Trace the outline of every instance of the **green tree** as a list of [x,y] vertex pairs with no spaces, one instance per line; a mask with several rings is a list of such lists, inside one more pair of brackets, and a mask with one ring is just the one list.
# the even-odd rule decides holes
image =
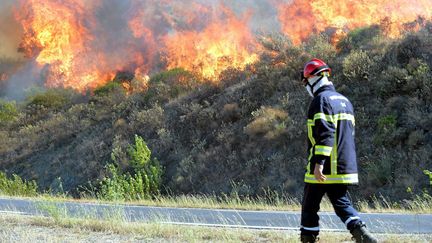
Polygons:
[[[122,173],[118,166],[118,161],[114,161],[107,166],[107,171],[109,172],[110,176],[103,179],[100,183],[100,190],[98,194],[98,197],[105,200],[138,200],[147,198],[159,194],[159,189],[161,185],[162,169],[159,162],[156,158],[151,159],[151,152],[142,137],[135,135],[135,139],[134,144],[129,146],[128,150],[129,164],[133,169],[133,172]],[[112,156],[113,160],[115,160],[116,156]]]

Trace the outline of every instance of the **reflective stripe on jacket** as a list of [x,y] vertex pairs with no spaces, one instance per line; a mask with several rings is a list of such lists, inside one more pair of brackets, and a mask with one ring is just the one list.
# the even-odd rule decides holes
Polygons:
[[[332,85],[328,85],[320,88],[316,93],[309,107],[307,124],[308,132],[308,164],[306,170],[305,179],[305,183],[337,184],[358,184],[358,176],[354,136],[355,134],[354,129],[355,123],[353,107],[350,101],[342,95],[336,92]],[[316,163],[324,165],[323,173],[328,179],[323,182],[318,182],[313,175],[314,168]]]

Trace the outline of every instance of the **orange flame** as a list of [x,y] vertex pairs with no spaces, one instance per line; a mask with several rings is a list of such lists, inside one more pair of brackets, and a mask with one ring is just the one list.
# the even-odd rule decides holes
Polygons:
[[103,42],[104,29],[97,29],[101,24],[95,13],[103,3],[102,1],[72,0],[66,2],[59,0],[21,0],[20,10],[16,12],[16,17],[22,25],[24,30],[24,35],[21,45],[21,50],[27,57],[34,58],[40,66],[48,69],[46,80],[46,85],[52,87],[70,87],[79,90],[93,89],[113,79],[116,73],[123,70],[135,73],[147,74],[152,70],[157,69],[157,61],[159,53],[166,53],[167,68],[180,67],[198,73],[207,78],[215,78],[224,70],[230,67],[242,68],[258,59],[257,55],[251,52],[257,45],[247,26],[247,18],[239,19],[227,8],[223,8],[223,16],[226,20],[217,19],[210,23],[200,21],[202,17],[208,15],[213,8],[197,3],[186,4],[179,1],[133,0],[129,1],[131,9],[125,26],[128,37],[118,36],[123,43],[108,50],[98,46]]
[[299,44],[306,39],[309,35],[322,32],[329,28],[335,28],[339,34],[351,29],[386,22],[386,34],[390,37],[399,37],[405,28],[403,24],[416,21],[419,15],[429,19],[432,17],[431,0],[417,0],[407,1],[403,0],[393,1],[369,0],[355,1],[335,0],[331,1],[319,0],[295,0],[292,2],[279,4],[278,8],[280,21],[282,25],[283,32],[290,36],[294,44]]
[[247,16],[242,19],[237,18],[232,11],[224,7],[222,7],[224,17],[212,22],[201,31],[189,31],[177,32],[164,38],[164,42],[166,46],[168,68],[182,67],[190,71],[194,71],[199,73],[205,78],[215,80],[225,69],[232,68],[243,69],[247,65],[252,63],[258,60],[257,50],[259,47],[254,37],[247,26],[248,18]]
[[103,80],[108,78],[114,74],[98,69],[94,63],[88,61],[84,56],[89,50],[85,44],[92,40],[93,37],[89,34],[86,28],[80,20],[85,19],[92,22],[92,16],[88,15],[88,9],[85,8],[85,1],[81,0],[74,0],[64,4],[58,1],[48,0],[27,0],[21,2],[21,8],[19,12],[17,10],[17,17],[22,23],[25,35],[21,44],[21,50],[25,53],[27,57],[36,57],[36,60],[41,66],[48,65],[50,70],[46,82],[47,86],[51,87],[55,86],[72,87],[79,90],[89,87],[94,88]]
[[[252,23],[260,25],[260,13],[248,11],[249,8],[239,10],[244,4],[235,3],[219,0],[193,0],[189,1],[171,0],[24,0],[19,0],[20,6],[15,12],[15,16],[22,26],[24,33],[19,49],[28,57],[35,60],[43,71],[47,87],[70,87],[80,91],[95,88],[113,79],[119,71],[131,73],[135,73],[145,89],[148,75],[154,71],[179,67],[197,73],[205,79],[215,81],[223,71],[231,68],[242,69],[259,59],[258,54],[261,48],[251,30]],[[367,0],[355,1],[335,0],[331,1],[319,0],[293,0],[287,1],[259,0],[248,2],[255,12],[274,7],[266,13],[274,14],[275,27],[280,25],[283,32],[291,37],[295,45],[299,44],[313,34],[333,29],[336,40],[350,29],[379,23],[390,37],[398,37],[408,28],[415,29],[418,25],[406,25],[417,20],[419,15],[427,19],[432,17],[431,0],[393,1]]]
[[[46,86],[51,87],[70,87],[80,91],[88,89],[93,89],[113,79],[118,71],[127,70],[133,72],[137,69],[148,71],[146,55],[152,55],[143,51],[145,45],[147,50],[152,49],[149,40],[153,37],[138,36],[129,43],[121,43],[124,45],[110,48],[102,47],[101,42],[107,45],[104,41],[104,32],[99,28],[95,13],[102,2],[98,1],[76,0],[63,1],[59,0],[21,0],[20,9],[15,11],[16,17],[23,26],[24,34],[20,49],[27,57],[34,58],[41,68],[47,68]],[[138,43],[143,38],[147,38],[141,47]]]

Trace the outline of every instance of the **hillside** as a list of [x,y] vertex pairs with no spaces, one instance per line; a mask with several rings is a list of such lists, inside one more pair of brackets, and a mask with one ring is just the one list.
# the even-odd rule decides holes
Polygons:
[[[235,188],[241,195],[262,195],[270,190],[299,196],[303,189],[303,177],[306,160],[306,112],[310,99],[299,81],[298,72],[309,58],[318,57],[327,61],[333,70],[332,80],[339,91],[351,99],[356,112],[356,137],[361,185],[354,189],[354,196],[368,198],[384,196],[393,200],[408,199],[425,190],[430,190],[429,180],[422,170],[432,169],[432,24],[428,23],[423,29],[395,40],[384,37],[377,25],[352,31],[334,47],[325,36],[314,36],[301,46],[295,46],[282,36],[271,36],[262,39],[263,51],[259,62],[242,71],[233,69],[223,72],[218,83],[206,82],[196,75],[179,68],[152,75],[146,90],[135,89],[133,75],[118,74],[114,81],[90,94],[83,94],[63,89],[51,89],[31,92],[25,101],[0,101],[0,169],[10,174],[15,173],[28,180],[35,180],[42,190],[59,190],[60,181],[64,190],[78,197],[83,188],[108,175],[104,167],[114,159],[124,171],[130,170],[126,158],[126,150],[136,134],[143,137],[154,155],[164,167],[163,192],[194,194],[230,193]],[[126,91],[123,86],[126,82],[131,87]]]

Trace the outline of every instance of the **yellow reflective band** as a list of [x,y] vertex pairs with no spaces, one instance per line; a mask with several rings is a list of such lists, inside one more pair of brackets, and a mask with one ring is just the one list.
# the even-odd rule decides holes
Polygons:
[[312,146],[316,144],[314,143],[316,143],[314,138],[313,135],[313,129],[312,131],[313,123],[312,125],[308,124],[308,137],[312,145]]
[[358,183],[358,175],[357,173],[355,174],[333,175],[324,175],[328,178],[323,182],[319,182],[314,176],[309,174],[305,174],[305,177],[304,182],[308,183],[317,184],[353,184]]
[[[330,163],[331,173],[332,175],[336,175],[337,173],[337,160],[338,154],[337,139],[334,139],[334,147],[331,154],[330,159]],[[335,138],[337,138],[337,129],[335,132]]]
[[313,119],[308,119],[308,125],[311,125],[315,124],[315,120],[322,119],[320,120],[324,120],[328,122],[336,124],[338,122],[336,121],[344,120],[348,120],[355,124],[355,119],[353,115],[351,114],[346,113],[342,113],[334,115],[329,115],[322,113],[316,113]]
[[332,147],[320,145],[316,145],[315,148],[315,155],[319,155],[330,156],[332,152]]

